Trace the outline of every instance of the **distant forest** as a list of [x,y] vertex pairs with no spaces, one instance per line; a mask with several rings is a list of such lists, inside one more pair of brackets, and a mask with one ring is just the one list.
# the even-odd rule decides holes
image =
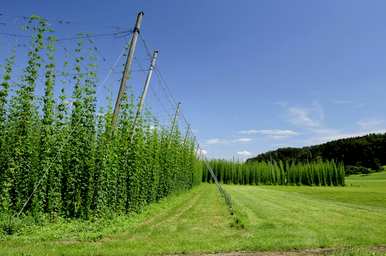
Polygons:
[[346,167],[346,174],[361,173],[367,173],[373,170],[381,170],[383,165],[386,165],[386,134],[370,134],[365,136],[348,138],[331,141],[323,144],[299,148],[282,148],[257,155],[256,157],[248,159],[247,162],[274,161],[280,160],[286,162],[308,162],[318,160],[334,160],[339,162],[343,162]]

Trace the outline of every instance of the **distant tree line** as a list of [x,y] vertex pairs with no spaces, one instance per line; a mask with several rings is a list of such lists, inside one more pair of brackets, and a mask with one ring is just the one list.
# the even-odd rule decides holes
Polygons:
[[383,165],[386,165],[386,134],[368,134],[370,135],[341,139],[317,145],[299,148],[282,148],[257,155],[256,157],[248,159],[247,162],[276,161],[302,163],[320,160],[333,160],[337,162],[343,162],[346,167],[346,175],[357,173],[366,173],[371,171],[368,169],[377,170],[381,170]]

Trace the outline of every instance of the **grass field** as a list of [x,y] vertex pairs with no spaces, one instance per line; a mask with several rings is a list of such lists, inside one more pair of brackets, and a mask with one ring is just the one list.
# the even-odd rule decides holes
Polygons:
[[[143,213],[128,217],[118,217],[107,221],[91,222],[74,221],[45,225],[30,225],[22,227],[17,234],[10,236],[2,236],[0,242],[0,255],[145,255],[240,251],[282,251],[306,248],[354,248],[337,253],[340,255],[367,254],[367,249],[355,249],[376,245],[386,244],[386,172],[363,176],[351,176],[346,180],[347,187],[269,186],[223,186],[231,194],[236,210],[236,216],[241,219],[244,228],[234,225],[235,217],[230,215],[222,199],[219,195],[214,185],[203,184],[189,192],[170,197],[157,204],[147,207]],[[23,220],[24,225],[29,220]]]

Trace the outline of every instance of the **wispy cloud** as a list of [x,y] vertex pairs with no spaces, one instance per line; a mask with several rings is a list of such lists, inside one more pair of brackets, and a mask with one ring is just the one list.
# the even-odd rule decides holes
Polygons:
[[371,133],[386,133],[386,128],[369,129],[365,129],[350,131],[345,131],[337,129],[327,128],[322,128],[318,129],[312,129],[312,133],[311,135],[305,142],[306,145],[311,145],[323,143],[335,140],[354,137],[364,136]]
[[385,127],[385,120],[376,118],[366,118],[368,119],[363,119],[358,121],[357,124],[362,130],[374,130],[381,129]]
[[206,140],[206,142],[204,142],[208,145],[229,144],[244,143],[251,142],[252,140],[252,138],[247,138],[243,137],[243,138],[230,139],[226,139],[214,138]]
[[251,135],[259,133],[259,130],[251,129],[249,130],[245,130],[239,131],[240,134]]
[[304,108],[296,107],[292,107],[288,109],[288,111],[290,118],[291,123],[293,123],[295,125],[304,127],[316,127],[320,125],[320,123],[319,121],[312,118],[309,110]]
[[252,139],[250,138],[240,138],[232,140],[233,143],[243,143],[252,141]]
[[248,130],[244,130],[239,132],[241,134],[245,134],[250,135],[257,134],[261,135],[266,136],[273,139],[282,139],[294,136],[299,135],[299,133],[291,130],[285,129],[286,130],[278,129],[265,129],[259,130],[252,129]]
[[336,140],[344,138],[357,137],[366,135],[372,133],[386,133],[386,124],[385,120],[376,118],[367,118],[360,120],[356,123],[358,127],[352,131],[344,131],[339,129],[327,128],[322,128],[312,129],[313,136],[319,143],[328,142],[326,141]]
[[[351,126],[351,130],[334,128],[326,124],[324,110],[321,104],[317,101],[313,101],[311,105],[301,106],[282,105],[286,112],[288,121],[294,125],[295,125],[303,129],[301,135],[296,143],[300,145],[311,145],[323,143],[334,140],[351,137],[363,136],[372,133],[386,133],[386,120],[378,118],[368,118],[362,119],[355,123],[357,125]],[[297,135],[290,132],[286,132],[281,131],[276,134],[271,131],[279,131],[277,130],[248,130],[240,132],[244,134],[265,134],[280,138],[282,132],[284,137],[288,133],[288,137]],[[335,104],[349,104],[356,108],[357,102],[343,99],[345,100],[335,100],[329,101]]]
[[221,139],[217,138],[211,138],[213,139],[208,139],[205,143],[209,145],[219,144],[223,144],[223,141]]
[[322,126],[322,125],[324,118],[324,111],[321,105],[316,101],[314,101],[311,106],[305,107],[300,107],[296,106],[288,107],[287,109],[289,120],[291,123],[297,126],[307,128],[311,128],[318,127]]
[[252,155],[252,153],[246,150],[242,150],[244,151],[239,151],[238,150],[237,155],[244,157],[247,157]]

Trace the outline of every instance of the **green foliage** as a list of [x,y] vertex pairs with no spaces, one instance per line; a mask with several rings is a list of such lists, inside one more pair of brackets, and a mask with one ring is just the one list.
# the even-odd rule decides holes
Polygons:
[[15,60],[15,56],[14,53],[11,57],[7,58],[5,62],[5,66],[3,75],[3,79],[0,85],[0,152],[2,152],[0,155],[0,209],[3,210],[8,211],[11,203],[11,199],[9,194],[12,184],[12,170],[8,167],[9,151],[7,140],[8,136],[7,135],[8,130],[7,127],[8,122],[7,117],[7,107],[11,76],[14,62]]
[[11,204],[14,209],[21,209],[25,208],[31,211],[36,205],[32,205],[36,201],[30,200],[30,195],[34,190],[34,185],[40,177],[39,159],[40,133],[41,121],[39,117],[34,93],[40,70],[42,61],[41,52],[44,47],[44,36],[47,26],[46,20],[33,16],[28,22],[27,30],[32,31],[33,35],[30,49],[28,53],[28,58],[22,79],[17,84],[15,96],[11,100],[11,104],[8,116],[8,124],[6,129],[8,129],[7,143],[9,146],[8,171],[12,173],[12,187],[10,191],[11,197]]
[[[61,81],[57,81],[56,41],[52,30],[43,18],[32,16],[26,27],[33,35],[26,65],[20,81],[12,76],[12,84],[15,79],[15,93],[10,93],[11,79],[15,60],[14,53],[5,62],[0,89],[0,212],[4,216],[18,216],[19,212],[37,218],[42,215],[52,221],[62,217],[90,219],[96,217],[117,215],[140,211],[147,205],[173,193],[190,189],[201,182],[201,169],[194,150],[195,145],[192,139],[182,137],[178,128],[170,129],[160,127],[149,111],[139,117],[134,126],[134,114],[137,108],[134,95],[125,95],[121,103],[121,112],[118,118],[117,127],[112,127],[112,113],[111,100],[106,112],[102,109],[97,113],[96,107],[97,63],[93,42],[79,40],[72,52],[66,50]],[[41,106],[37,102],[36,87],[43,81],[44,92]],[[12,233],[14,224],[4,222],[4,231]],[[64,87],[73,89],[71,99],[66,97]],[[68,80],[68,69],[73,69],[72,81]],[[55,94],[57,84],[61,84],[60,95]]]
[[[256,185],[305,185],[338,186],[344,186],[344,182],[345,172],[343,164],[338,164],[333,161],[319,161],[306,163],[272,162],[254,162],[244,163],[221,160],[211,160],[209,164],[212,168],[219,181],[225,184]],[[203,174],[203,182],[212,182],[212,177],[208,172],[204,171]]]

